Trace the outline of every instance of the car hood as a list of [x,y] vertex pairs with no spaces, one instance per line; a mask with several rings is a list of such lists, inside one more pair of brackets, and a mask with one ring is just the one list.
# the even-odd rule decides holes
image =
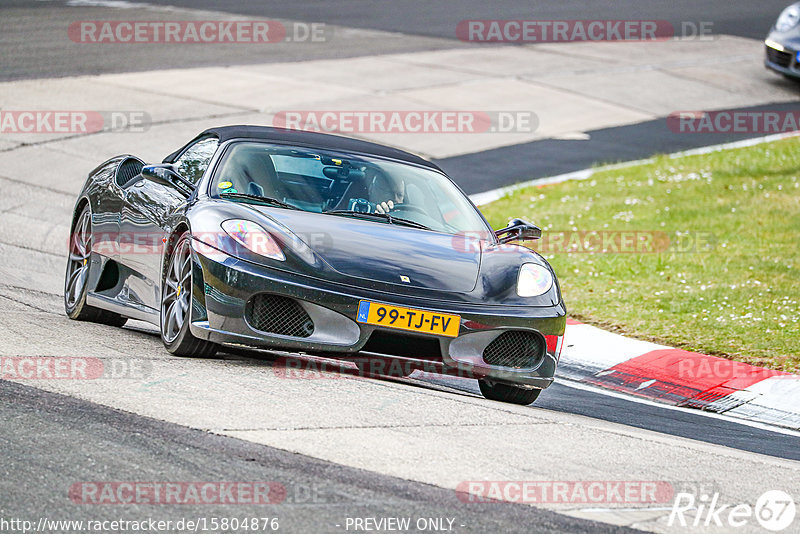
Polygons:
[[353,279],[354,284],[358,280],[453,292],[470,292],[475,288],[480,269],[481,249],[479,241],[465,237],[412,228],[376,221],[370,221],[349,217],[270,208],[254,208],[284,226],[303,241],[326,263],[337,272]]

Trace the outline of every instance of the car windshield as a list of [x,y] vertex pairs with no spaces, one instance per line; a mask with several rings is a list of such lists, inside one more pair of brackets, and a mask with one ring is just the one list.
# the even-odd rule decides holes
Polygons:
[[211,196],[237,202],[246,202],[363,219],[381,224],[396,224],[454,234],[469,233],[484,234],[490,230],[478,212],[455,185],[442,173],[414,165],[364,156],[251,142],[237,142],[227,151],[211,185]]

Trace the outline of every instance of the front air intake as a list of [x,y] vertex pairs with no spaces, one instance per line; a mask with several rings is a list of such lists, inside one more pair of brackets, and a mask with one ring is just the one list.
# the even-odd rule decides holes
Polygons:
[[534,367],[538,365],[545,353],[545,342],[542,336],[534,332],[513,330],[505,332],[493,340],[483,351],[483,361],[490,365],[521,369]]
[[411,358],[421,360],[442,361],[440,343],[437,338],[396,333],[379,330],[374,330],[367,343],[361,350],[365,352],[372,352],[392,356]]
[[308,314],[297,301],[290,298],[272,294],[261,293],[256,295],[249,300],[245,309],[245,317],[248,323],[255,329],[262,332],[286,336],[307,338],[313,334],[315,327],[313,321]]
[[766,47],[767,57],[769,61],[776,64],[781,67],[788,68],[791,66],[793,55],[792,53],[777,50],[768,46]]

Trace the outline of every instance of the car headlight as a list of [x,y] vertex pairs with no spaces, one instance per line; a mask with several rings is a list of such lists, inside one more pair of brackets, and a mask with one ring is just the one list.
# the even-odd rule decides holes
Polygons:
[[549,291],[553,284],[553,278],[549,270],[545,267],[541,265],[530,263],[526,263],[520,269],[517,284],[517,294],[522,297],[532,297],[541,295]]
[[782,11],[775,25],[776,30],[780,32],[785,32],[796,26],[800,20],[800,6],[793,4]]
[[225,220],[221,225],[222,229],[232,238],[241,245],[258,255],[279,261],[284,261],[285,257],[279,245],[271,235],[259,225],[251,221],[239,219]]

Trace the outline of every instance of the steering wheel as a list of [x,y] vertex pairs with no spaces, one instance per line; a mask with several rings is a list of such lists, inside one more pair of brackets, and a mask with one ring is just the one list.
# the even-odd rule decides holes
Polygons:
[[428,216],[427,212],[421,208],[417,206],[409,204],[402,203],[398,204],[394,204],[394,207],[389,212],[397,212],[395,211],[404,212],[402,211],[410,212],[414,212],[419,213],[423,215]]
[[351,198],[348,203],[348,209],[352,211],[366,213],[372,213],[375,208],[375,204],[363,198]]

